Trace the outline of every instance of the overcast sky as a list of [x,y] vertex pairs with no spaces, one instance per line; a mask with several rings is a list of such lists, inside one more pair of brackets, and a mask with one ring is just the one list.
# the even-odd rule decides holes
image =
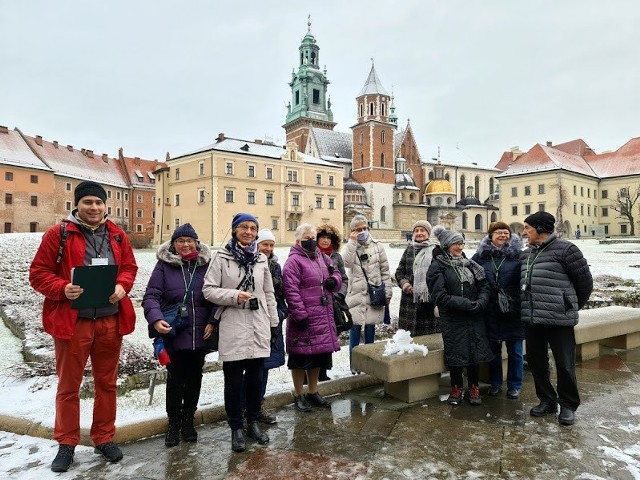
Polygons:
[[433,158],[441,145],[443,160],[494,166],[503,152],[516,145],[525,151],[537,143],[583,139],[598,152],[615,149],[640,133],[640,2],[575,0],[535,1],[405,0],[396,2],[327,0],[312,2],[270,1],[67,0],[0,0],[0,124],[21,129],[25,133],[115,156],[121,145],[126,155],[163,160],[168,150],[173,157],[213,142],[218,133],[250,140],[268,137],[283,145],[285,106],[290,99],[291,71],[298,68],[298,47],[307,30],[307,15],[311,13],[312,31],[320,48],[320,65],[326,66],[336,130],[349,131],[356,118],[355,98],[368,76],[372,56],[384,88],[395,93],[396,114],[403,129],[409,118],[423,159]]

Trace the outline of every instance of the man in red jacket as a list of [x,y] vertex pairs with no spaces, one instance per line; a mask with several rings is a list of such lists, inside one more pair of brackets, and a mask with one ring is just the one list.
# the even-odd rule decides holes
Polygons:
[[[135,325],[135,311],[127,294],[132,288],[137,271],[136,261],[129,241],[123,230],[105,217],[107,192],[96,182],[83,181],[74,190],[76,208],[61,225],[55,225],[45,232],[40,246],[31,264],[29,279],[33,288],[45,296],[43,308],[43,325],[46,332],[53,336],[58,380],[54,437],[59,444],[58,453],[51,465],[51,471],[66,472],[73,461],[74,450],[80,439],[80,414],[79,391],[87,361],[90,356],[95,388],[93,418],[90,435],[96,447],[95,452],[103,455],[106,460],[117,463],[122,457],[122,452],[112,441],[115,431],[117,380],[119,358],[123,335],[131,333]],[[82,295],[83,289],[71,282],[71,270],[79,265],[118,265],[118,272],[114,292],[109,298],[110,305],[106,307],[73,309],[70,303]]]

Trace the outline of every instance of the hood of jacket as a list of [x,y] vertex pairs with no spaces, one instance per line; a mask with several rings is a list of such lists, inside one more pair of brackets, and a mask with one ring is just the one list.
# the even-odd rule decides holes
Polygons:
[[[158,260],[162,261],[171,265],[178,266],[182,265],[183,260],[180,255],[171,252],[171,241],[167,241],[160,246],[156,254]],[[211,258],[211,254],[209,246],[203,243],[199,243],[198,248],[198,256],[196,259],[196,265],[201,266],[207,264]]]
[[316,230],[319,237],[321,233],[329,234],[327,235],[331,238],[331,242],[334,250],[339,250],[341,242],[341,234],[340,230],[336,227],[328,223],[324,223],[317,225]]
[[477,251],[480,256],[490,256],[492,252],[497,251],[508,258],[519,258],[522,248],[522,241],[518,235],[511,235],[510,240],[500,248],[495,247],[493,243],[490,241],[489,236],[485,236],[481,241],[478,247]]

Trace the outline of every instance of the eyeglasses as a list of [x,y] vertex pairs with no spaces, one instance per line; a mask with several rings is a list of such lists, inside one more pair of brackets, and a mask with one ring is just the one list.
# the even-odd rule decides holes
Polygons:
[[193,244],[197,243],[192,239],[179,239],[174,242],[178,245]]
[[247,231],[256,232],[258,231],[257,227],[253,226],[243,225],[241,225],[237,227],[237,229]]
[[453,243],[452,246],[463,247],[464,247],[465,243],[466,242],[455,242],[457,243]]

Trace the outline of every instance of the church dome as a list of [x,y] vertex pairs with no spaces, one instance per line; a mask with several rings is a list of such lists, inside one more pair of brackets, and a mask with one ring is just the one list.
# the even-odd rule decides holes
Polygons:
[[435,194],[440,193],[453,194],[455,193],[451,184],[448,180],[442,179],[436,179],[429,182],[425,190],[425,194]]
[[353,191],[353,190],[365,192],[366,191],[364,187],[359,183],[351,177],[348,178],[348,179],[344,181],[344,185],[343,187],[346,192],[346,190]]

